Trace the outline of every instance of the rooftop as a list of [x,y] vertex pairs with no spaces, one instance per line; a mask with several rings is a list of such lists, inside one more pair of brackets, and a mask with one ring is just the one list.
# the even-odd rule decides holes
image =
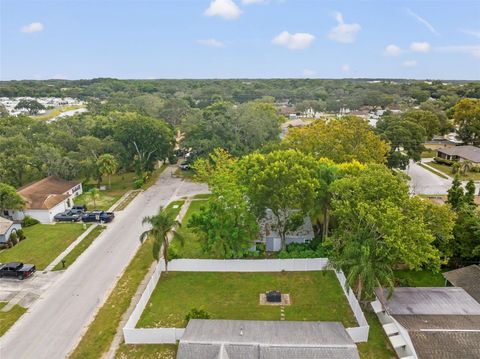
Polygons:
[[7,219],[2,217],[0,217],[0,235],[2,235],[6,233],[8,229],[12,226],[13,222],[13,221]]
[[359,359],[358,352],[355,344],[349,336],[341,323],[337,322],[315,322],[275,321],[214,320],[190,320],[184,334],[181,339],[177,355],[178,359],[227,358],[270,358],[283,359],[292,358]]
[[436,150],[439,152],[446,154],[450,156],[457,156],[463,159],[468,160],[475,162],[480,162],[480,148],[475,146],[469,145],[466,145],[462,146],[457,146],[449,148],[443,148]]
[[[467,293],[464,289],[455,287],[429,288],[422,288],[400,287],[394,290],[392,295],[384,305],[389,315],[480,315],[480,304]],[[382,297],[380,289],[377,289],[377,298],[387,298],[389,294],[385,291]]]
[[70,196],[63,194],[81,183],[78,181],[68,181],[52,176],[46,178],[28,185],[20,188],[17,192],[26,200],[26,209],[49,209],[60,203]]
[[457,287],[461,287],[478,302],[480,303],[480,265],[471,265],[466,267],[458,269],[443,273],[444,277],[452,284]]

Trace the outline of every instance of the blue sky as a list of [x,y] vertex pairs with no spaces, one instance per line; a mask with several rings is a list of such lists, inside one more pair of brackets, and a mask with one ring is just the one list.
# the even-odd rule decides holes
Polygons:
[[294,77],[333,78],[366,77],[401,78],[480,79],[480,0],[368,1],[272,0],[111,0],[65,0],[47,1],[0,0],[0,53],[0,76],[1,80],[62,78],[71,79],[102,77],[131,78],[273,78]]

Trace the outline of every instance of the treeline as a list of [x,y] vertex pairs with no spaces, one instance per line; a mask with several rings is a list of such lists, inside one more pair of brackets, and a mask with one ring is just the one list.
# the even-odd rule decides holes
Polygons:
[[273,79],[199,80],[123,80],[103,78],[88,80],[0,81],[0,96],[12,97],[25,96],[40,97],[44,96],[71,97],[87,100],[106,100],[112,105],[134,106],[143,99],[136,98],[146,95],[152,95],[160,100],[169,100],[176,99],[186,101],[192,107],[203,108],[220,99],[237,103],[243,103],[268,97],[275,101],[287,101],[301,109],[307,106],[318,110],[337,111],[343,107],[355,109],[365,106],[374,106],[383,107],[393,105],[398,106],[419,104],[432,98],[440,102],[444,108],[450,107],[462,97],[480,98],[480,82],[447,82],[437,81],[429,82],[409,80],[381,80],[375,81],[363,79],[354,80],[350,79],[329,80],[311,79]]

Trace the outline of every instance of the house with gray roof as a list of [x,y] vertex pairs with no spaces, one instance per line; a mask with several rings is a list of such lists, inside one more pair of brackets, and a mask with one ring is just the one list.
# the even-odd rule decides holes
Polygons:
[[341,323],[337,322],[253,321],[249,320],[207,320],[196,319],[190,320],[180,341],[177,354],[177,359],[303,359],[307,358],[326,359],[359,359],[357,347]]
[[464,290],[478,302],[480,303],[480,265],[472,265],[454,270],[443,273],[443,275],[446,279],[449,282],[454,286],[463,288]]
[[467,161],[465,160],[471,161],[475,163],[480,163],[480,148],[475,146],[469,145],[462,146],[458,146],[447,148],[441,148],[437,149],[437,155],[442,158],[453,161]]
[[384,290],[377,289],[376,294],[377,300],[371,304],[381,323],[386,334],[400,359],[469,359],[480,358],[480,304],[463,289],[455,287],[429,288],[395,288],[391,296]]

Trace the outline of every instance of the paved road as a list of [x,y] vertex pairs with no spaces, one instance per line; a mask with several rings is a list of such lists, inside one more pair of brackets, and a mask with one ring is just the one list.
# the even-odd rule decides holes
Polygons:
[[447,194],[447,190],[451,187],[451,181],[440,177],[431,172],[415,163],[411,161],[408,168],[405,172],[409,175],[411,179],[409,184],[411,192],[414,194]]
[[97,310],[105,300],[116,281],[132,258],[139,246],[138,236],[144,229],[140,223],[144,216],[154,214],[160,205],[165,205],[173,198],[207,192],[206,186],[182,181],[178,178],[171,177],[172,168],[170,166],[161,176],[158,182],[148,190],[136,197],[124,211],[120,212],[114,221],[85,252],[38,300],[18,322],[0,340],[0,359],[49,359],[64,358],[75,346]]

